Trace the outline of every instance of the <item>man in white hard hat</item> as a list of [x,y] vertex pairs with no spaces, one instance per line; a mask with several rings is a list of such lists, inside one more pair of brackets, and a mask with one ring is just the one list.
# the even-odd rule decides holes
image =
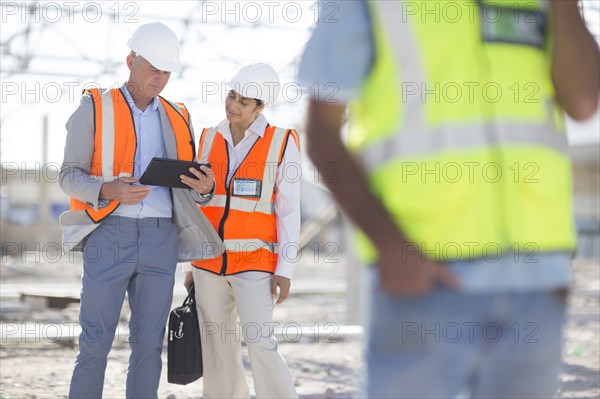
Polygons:
[[68,134],[59,182],[65,193],[72,197],[70,210],[60,216],[64,245],[83,252],[84,265],[81,294],[79,351],[70,385],[69,398],[102,398],[105,369],[126,292],[131,313],[128,331],[131,350],[126,385],[126,398],[156,398],[162,365],[161,356],[166,320],[172,301],[174,277],[177,262],[219,255],[206,253],[206,248],[214,248],[220,241],[209,222],[198,209],[197,204],[210,199],[210,194],[204,198],[200,194],[210,193],[213,182],[212,172],[207,167],[195,185],[198,190],[143,186],[137,182],[153,157],[189,160],[195,160],[194,135],[189,115],[183,104],[172,103],[159,96],[173,72],[180,71],[179,42],[174,32],[163,24],[156,22],[139,26],[128,42],[131,52],[125,60],[130,71],[129,79],[121,87],[107,90],[90,89],[67,123]]
[[[274,299],[280,291],[276,303],[280,304],[288,297],[297,253],[300,227],[300,182],[286,177],[291,170],[299,171],[299,146],[296,131],[270,125],[263,113],[266,104],[274,103],[279,93],[279,78],[272,66],[264,63],[254,63],[242,67],[227,85],[231,88],[225,101],[226,118],[214,128],[205,128],[200,139],[198,157],[201,162],[210,162],[214,169],[226,173],[216,173],[214,198],[200,207],[225,243],[226,249],[224,255],[211,259],[191,262],[195,269],[185,277],[187,286],[194,280],[197,307],[203,335],[204,398],[249,398],[250,394],[242,361],[242,349],[239,337],[243,336],[250,358],[256,398],[298,398],[291,375],[279,351],[273,332]],[[198,181],[189,179],[188,184],[197,190],[201,190]]]

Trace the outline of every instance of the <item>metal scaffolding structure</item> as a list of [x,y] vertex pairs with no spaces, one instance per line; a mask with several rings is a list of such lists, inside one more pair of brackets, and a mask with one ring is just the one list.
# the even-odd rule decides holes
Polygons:
[[[89,24],[99,24],[106,33],[106,39],[110,41],[111,37],[110,32],[117,26],[140,20],[161,20],[179,27],[183,51],[193,41],[195,45],[205,43],[207,37],[197,28],[211,26],[226,26],[228,30],[251,26],[255,30],[277,26],[263,18],[254,23],[257,14],[247,10],[246,22],[251,21],[250,25],[242,23],[239,19],[229,18],[219,21],[212,17],[216,15],[213,1],[198,0],[179,2],[177,7],[167,4],[173,2],[159,2],[169,9],[169,13],[161,15],[159,7],[153,7],[154,11],[146,11],[136,2],[107,2],[102,6],[96,2],[42,2],[38,1],[20,2],[0,2],[3,24],[8,20],[17,18],[23,23],[6,33],[7,26],[3,26],[0,43],[0,53],[1,57],[0,70],[3,81],[16,75],[51,76],[67,77],[80,80],[97,78],[103,75],[112,73],[122,63],[109,52],[94,54],[84,51],[86,44],[81,42],[85,35],[74,37],[62,29],[63,23],[74,23],[76,19],[82,19]],[[600,3],[596,0],[582,0],[581,7],[592,32],[599,40],[598,21],[600,14]],[[56,46],[69,49],[63,53],[49,53],[39,46],[40,38],[47,35],[52,37]],[[242,2],[238,2],[238,8],[230,8],[220,12],[227,18],[227,12],[236,12],[243,16],[245,8],[239,6]],[[289,23],[278,24],[279,29],[306,29]],[[189,63],[184,66],[181,76],[185,76]],[[228,56],[223,52],[222,57],[224,61],[228,61]],[[51,64],[52,68],[45,68],[44,64]]]
[[[2,1],[0,5],[2,24],[0,31],[0,79],[2,83],[2,99],[0,118],[2,161],[18,159],[9,148],[22,152],[25,159],[32,151],[25,152],[21,129],[25,121],[36,125],[25,129],[33,154],[48,149],[38,149],[41,120],[46,115],[50,115],[49,130],[51,146],[64,140],[64,123],[78,101],[82,90],[87,84],[108,87],[122,83],[127,76],[125,57],[129,51],[125,43],[138,24],[159,20],[169,25],[181,40],[182,72],[172,76],[165,93],[185,102],[194,112],[194,121],[198,123],[216,123],[222,115],[221,91],[215,93],[217,87],[243,63],[259,60],[273,63],[284,82],[292,82],[298,57],[316,19],[316,0],[312,2],[219,2],[202,0],[186,1],[63,1]],[[273,104],[268,113],[297,127],[302,121],[301,102],[285,101],[286,105]],[[60,149],[50,148],[50,161],[57,160]],[[45,157],[35,155],[36,161]]]
[[[6,32],[7,26],[3,26],[0,43],[0,52],[2,59],[0,70],[3,80],[22,74],[37,76],[58,76],[76,79],[93,79],[105,74],[112,74],[121,63],[110,51],[98,54],[90,54],[82,40],[86,39],[83,31],[79,37],[74,37],[63,29],[64,24],[86,23],[88,28],[93,24],[100,25],[106,36],[107,41],[111,41],[111,31],[141,21],[159,20],[172,25],[180,36],[182,52],[189,46],[203,45],[211,31],[206,28],[247,29],[259,30],[264,28],[286,30],[307,28],[295,24],[297,16],[286,18],[272,12],[267,17],[260,8],[255,9],[254,14],[239,5],[244,2],[236,2],[239,6],[220,10],[214,9],[214,1],[196,0],[173,2],[154,2],[153,11],[148,12],[138,5],[151,2],[106,3],[101,6],[99,2],[41,2],[37,1],[21,2],[8,2],[4,1],[0,3],[3,22],[17,19],[20,24]],[[51,36],[55,46],[51,53],[39,45],[42,36]],[[225,61],[234,61],[224,51],[220,57]],[[170,9],[168,14],[160,14],[161,6]],[[184,63],[183,77],[191,63]],[[52,68],[44,68],[45,63],[52,63]],[[178,3],[178,7],[173,7],[172,3]],[[66,49],[63,53],[55,49]]]

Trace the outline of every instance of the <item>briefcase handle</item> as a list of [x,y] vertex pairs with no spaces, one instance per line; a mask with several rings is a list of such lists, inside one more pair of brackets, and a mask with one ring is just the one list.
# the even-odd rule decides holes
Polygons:
[[189,291],[188,295],[184,301],[183,304],[184,305],[192,304],[195,305],[195,287],[193,283],[192,283],[190,287],[190,291]]

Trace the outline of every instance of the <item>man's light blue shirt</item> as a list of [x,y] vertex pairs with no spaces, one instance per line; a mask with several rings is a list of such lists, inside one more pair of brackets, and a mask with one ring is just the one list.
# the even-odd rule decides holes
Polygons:
[[[166,152],[161,125],[159,109],[159,100],[156,96],[144,111],[140,110],[135,104],[131,95],[127,89],[126,85],[122,85],[121,89],[131,109],[136,135],[137,143],[134,161],[134,177],[139,179],[144,172],[153,157],[166,158]],[[170,218],[172,214],[172,200],[169,188],[163,187],[150,186],[151,190],[147,197],[137,205],[128,205],[120,204],[112,215],[131,218],[142,218],[155,217]]]

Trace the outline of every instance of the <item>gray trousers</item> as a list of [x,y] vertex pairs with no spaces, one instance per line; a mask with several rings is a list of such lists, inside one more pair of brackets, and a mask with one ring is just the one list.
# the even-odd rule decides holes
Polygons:
[[81,292],[79,349],[70,386],[69,398],[101,398],[108,355],[113,341],[125,295],[127,292],[131,315],[129,325],[129,343],[131,350],[127,375],[126,398],[156,398],[162,365],[161,357],[166,321],[172,302],[174,279],[178,254],[178,240],[176,230],[171,220],[167,218],[154,218],[134,219],[114,216],[107,218],[89,237],[84,250],[84,267]]

